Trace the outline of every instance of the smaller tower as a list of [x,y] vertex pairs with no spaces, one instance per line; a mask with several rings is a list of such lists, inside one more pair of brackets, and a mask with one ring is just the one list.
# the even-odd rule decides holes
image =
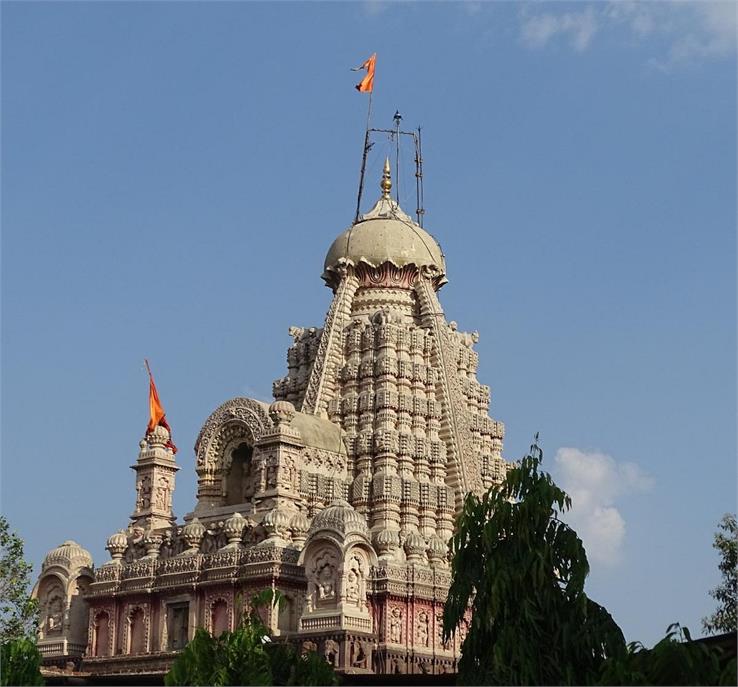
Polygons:
[[84,597],[93,580],[94,568],[91,554],[74,541],[68,540],[48,553],[43,562],[39,578],[32,592],[32,597],[38,600],[40,615],[38,631],[38,647],[45,660],[64,667],[67,661],[72,661],[78,666],[87,644],[87,626],[88,604]]
[[136,472],[136,500],[134,512],[131,516],[132,527],[146,531],[166,529],[172,526],[176,520],[172,507],[172,498],[175,485],[175,476],[179,468],[176,464],[169,429],[159,424],[140,441],[140,450],[136,464],[131,466]]

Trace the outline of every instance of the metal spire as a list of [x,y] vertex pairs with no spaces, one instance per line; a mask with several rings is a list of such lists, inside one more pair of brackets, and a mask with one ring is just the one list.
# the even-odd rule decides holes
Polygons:
[[390,192],[392,188],[391,171],[389,158],[387,157],[385,160],[382,179],[380,183],[380,187],[382,191],[382,199],[391,199]]

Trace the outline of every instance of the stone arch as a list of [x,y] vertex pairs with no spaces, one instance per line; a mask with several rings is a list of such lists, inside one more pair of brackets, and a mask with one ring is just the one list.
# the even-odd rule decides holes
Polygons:
[[41,638],[52,637],[63,634],[64,618],[68,607],[66,590],[67,581],[57,574],[49,573],[43,577],[39,583],[36,594],[39,602],[40,616],[40,622],[39,633]]
[[268,404],[246,398],[235,398],[226,402],[213,412],[206,421],[195,444],[196,460],[196,469],[198,476],[198,494],[200,498],[204,497],[216,505],[221,505],[225,499],[227,484],[225,478],[231,468],[234,452],[243,444],[253,447],[264,432],[271,428],[272,424],[268,414]]
[[209,606],[209,624],[212,635],[216,637],[230,629],[230,621],[231,609],[228,600],[222,596],[218,596],[211,599]]
[[325,608],[329,608],[337,606],[339,598],[339,581],[342,559],[342,554],[340,550],[332,541],[324,539],[316,539],[311,544],[304,557],[305,571],[308,581],[306,599],[307,612]]
[[354,606],[360,611],[367,611],[367,588],[371,565],[377,561],[373,551],[360,544],[355,544],[347,549],[345,553],[342,568],[342,597],[347,605]]
[[131,654],[135,654],[146,653],[148,649],[148,628],[149,620],[147,610],[143,605],[132,605],[127,609],[125,626],[126,632],[125,643],[126,653]]
[[[249,502],[256,490],[255,470],[253,464],[253,442],[249,442],[244,436],[244,441],[232,441],[224,451],[223,470],[223,493],[224,505],[236,505]],[[232,444],[236,444],[235,448],[231,448]]]
[[112,615],[109,610],[104,609],[93,613],[91,627],[91,651],[93,656],[110,656],[113,652],[113,638]]

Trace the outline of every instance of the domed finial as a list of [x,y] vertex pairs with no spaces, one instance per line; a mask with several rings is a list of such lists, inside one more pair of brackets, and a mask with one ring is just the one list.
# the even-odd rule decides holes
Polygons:
[[382,179],[380,183],[380,187],[382,190],[382,199],[390,199],[390,193],[392,186],[391,174],[389,158],[386,158],[384,166]]

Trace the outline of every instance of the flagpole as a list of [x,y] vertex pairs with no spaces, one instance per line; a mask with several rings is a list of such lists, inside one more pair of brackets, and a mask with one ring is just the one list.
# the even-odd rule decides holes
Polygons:
[[356,210],[354,223],[358,222],[360,211],[360,205],[362,196],[368,150],[369,150],[370,116],[371,117],[372,102],[373,90],[369,92],[368,109],[364,143],[360,176]]

